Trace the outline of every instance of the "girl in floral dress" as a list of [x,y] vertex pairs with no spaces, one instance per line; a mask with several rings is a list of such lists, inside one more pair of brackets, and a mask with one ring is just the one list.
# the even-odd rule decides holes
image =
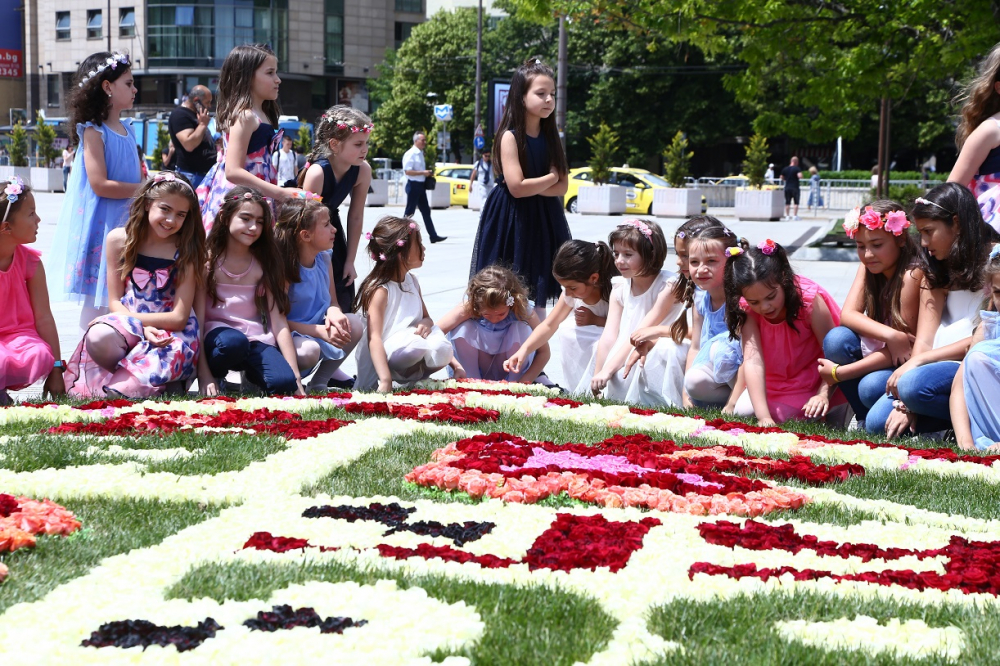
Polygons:
[[196,291],[202,280],[202,268],[205,263],[205,237],[194,190],[184,178],[171,172],[162,172],[145,184],[133,201],[125,227],[109,232],[105,250],[112,269],[108,275],[108,292],[111,299],[111,314],[94,319],[70,360],[65,379],[69,394],[78,397],[118,397],[141,398],[159,395],[171,384],[194,378],[200,345],[198,320],[193,308]]
[[269,47],[257,44],[244,44],[234,48],[226,58],[220,72],[216,121],[217,129],[223,136],[223,158],[210,169],[197,191],[206,232],[210,229],[227,193],[236,185],[244,185],[260,191],[267,198],[281,200],[302,195],[304,191],[294,188],[283,188],[277,185],[277,169],[271,162],[271,155],[279,149],[283,133],[277,130],[280,110],[277,100],[280,81],[277,72],[277,59]]

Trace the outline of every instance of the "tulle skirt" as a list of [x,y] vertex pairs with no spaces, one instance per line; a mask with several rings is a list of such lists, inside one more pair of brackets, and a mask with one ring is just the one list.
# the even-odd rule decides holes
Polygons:
[[571,315],[559,329],[557,335],[561,358],[562,380],[567,391],[574,394],[590,395],[590,383],[595,370],[597,345],[605,328],[601,326],[576,326]]

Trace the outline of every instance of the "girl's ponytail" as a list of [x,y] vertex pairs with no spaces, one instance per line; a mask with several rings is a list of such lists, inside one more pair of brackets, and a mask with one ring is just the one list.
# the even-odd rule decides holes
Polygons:
[[558,280],[565,280],[584,283],[588,283],[592,275],[597,274],[602,300],[609,301],[612,287],[611,278],[619,274],[615,267],[613,252],[607,244],[601,241],[593,242],[578,240],[570,240],[561,245],[553,260],[552,274]]
[[594,243],[597,256],[599,269],[598,271],[601,294],[601,299],[606,302],[610,301],[612,286],[612,278],[619,274],[614,261],[614,255],[609,245],[603,241],[598,241]]
[[740,301],[742,297],[742,289],[747,278],[742,277],[747,274],[754,274],[753,258],[749,254],[750,246],[747,238],[741,237],[736,247],[727,251],[724,284],[726,296],[726,321],[730,334],[730,339],[735,340],[740,337],[742,327],[746,320],[746,313],[740,306]]

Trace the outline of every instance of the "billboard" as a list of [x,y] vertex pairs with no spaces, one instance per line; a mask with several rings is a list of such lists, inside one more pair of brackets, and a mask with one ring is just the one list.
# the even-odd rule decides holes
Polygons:
[[510,87],[510,82],[503,80],[491,80],[490,85],[488,116],[488,133],[491,137],[496,135],[506,105]]
[[24,76],[23,50],[22,38],[23,9],[21,0],[0,0],[0,77],[9,78],[20,78]]
[[354,81],[342,79],[338,81],[338,104],[350,106],[359,110],[365,113],[369,113],[369,95],[366,82],[362,80],[358,80]]

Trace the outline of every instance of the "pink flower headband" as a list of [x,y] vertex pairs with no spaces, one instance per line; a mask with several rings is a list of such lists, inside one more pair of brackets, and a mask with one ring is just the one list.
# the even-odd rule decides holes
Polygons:
[[173,172],[167,171],[160,171],[153,179],[153,183],[156,184],[164,182],[175,182],[183,184],[185,186],[194,194],[194,190],[190,184],[185,180],[177,177]]
[[[867,206],[863,214],[858,206],[845,215],[843,229],[849,238],[854,239],[861,224],[870,230],[877,230],[882,228],[896,236],[901,236],[910,226],[910,222],[904,211],[892,211],[883,215],[875,211],[871,206]],[[916,203],[923,203],[922,198],[917,198]]]
[[6,221],[14,204],[24,192],[24,181],[20,176],[14,175],[10,179],[7,185],[4,189],[3,193],[8,204],[2,219],[0,219],[0,224]]
[[89,71],[81,80],[79,84],[80,88],[84,87],[87,81],[98,76],[103,73],[106,69],[110,68],[115,71],[120,63],[129,66],[129,55],[122,53],[113,54],[94,70]]
[[[387,256],[383,253],[379,253],[377,257],[373,252],[369,252],[372,260],[379,261],[377,260],[385,261]],[[413,233],[417,228],[416,223],[411,221],[408,225],[410,232],[408,233]],[[406,243],[405,239],[400,239],[395,242],[396,247],[404,247]],[[366,232],[365,237],[368,241],[372,240],[373,236],[371,232]]]
[[634,227],[639,230],[641,234],[651,241],[652,231],[650,227],[643,221],[637,219],[635,220],[630,220],[618,225],[619,228],[628,227]]

